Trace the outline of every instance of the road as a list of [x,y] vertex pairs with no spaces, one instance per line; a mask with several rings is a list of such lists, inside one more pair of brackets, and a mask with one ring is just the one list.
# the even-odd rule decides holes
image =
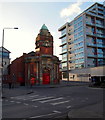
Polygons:
[[[69,111],[73,109],[81,108],[85,106],[85,107],[90,105],[97,104],[103,101],[103,89],[97,88],[93,88],[86,86],[76,86],[70,87],[66,86],[68,87],[49,88],[34,88],[33,91],[35,91],[31,94],[27,94],[18,96],[12,96],[5,99],[4,98],[2,102],[3,110],[2,108],[3,114],[3,118],[43,118],[50,119],[62,117],[66,117]],[[94,108],[97,109],[99,108]]]

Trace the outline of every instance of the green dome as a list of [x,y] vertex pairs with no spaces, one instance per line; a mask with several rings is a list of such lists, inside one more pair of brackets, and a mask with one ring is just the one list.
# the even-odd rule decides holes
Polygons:
[[41,28],[41,29],[45,30],[49,30],[48,29],[44,23],[42,27]]

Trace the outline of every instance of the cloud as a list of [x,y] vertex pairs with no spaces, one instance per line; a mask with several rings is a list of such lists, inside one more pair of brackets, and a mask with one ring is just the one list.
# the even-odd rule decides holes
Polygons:
[[66,17],[73,16],[76,14],[76,15],[82,12],[81,7],[80,9],[80,5],[83,3],[81,2],[78,1],[78,2],[72,4],[68,7],[63,9],[60,13],[61,18],[62,17]]

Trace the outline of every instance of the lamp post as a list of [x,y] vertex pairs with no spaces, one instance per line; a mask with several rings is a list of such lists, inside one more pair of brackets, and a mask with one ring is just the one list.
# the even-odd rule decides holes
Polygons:
[[4,30],[7,29],[19,29],[16,27],[12,28],[3,28],[2,41],[2,62],[1,60],[2,66],[2,82],[3,80],[3,52],[4,40]]

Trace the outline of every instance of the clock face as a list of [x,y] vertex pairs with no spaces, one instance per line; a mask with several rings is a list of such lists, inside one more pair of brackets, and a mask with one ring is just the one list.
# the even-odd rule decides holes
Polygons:
[[50,47],[51,46],[49,42],[50,41],[45,41],[43,44],[43,46],[48,47]]

